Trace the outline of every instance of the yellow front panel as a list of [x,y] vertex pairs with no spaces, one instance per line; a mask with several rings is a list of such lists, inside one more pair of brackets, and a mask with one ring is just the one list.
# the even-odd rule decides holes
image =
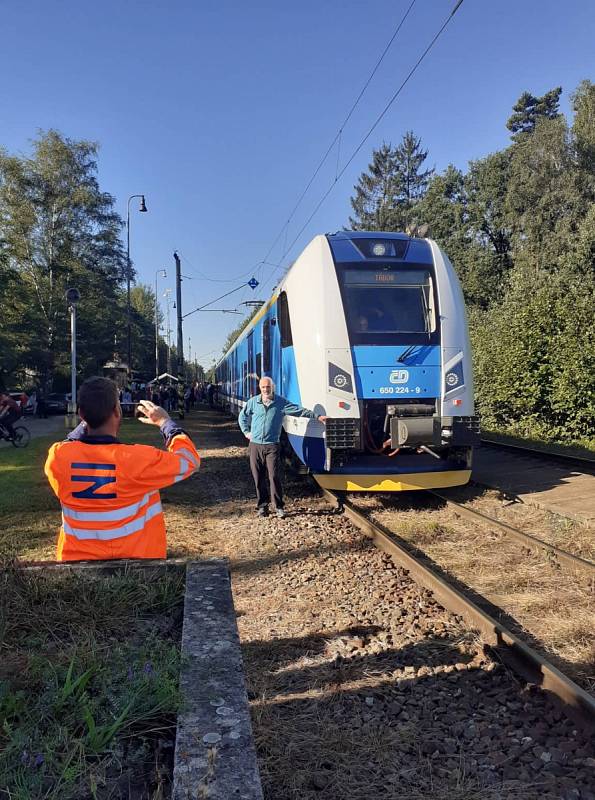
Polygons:
[[443,488],[467,484],[471,475],[471,470],[451,470],[453,471],[418,473],[391,476],[379,475],[318,474],[314,476],[320,487],[331,490],[354,491],[372,491],[391,492]]

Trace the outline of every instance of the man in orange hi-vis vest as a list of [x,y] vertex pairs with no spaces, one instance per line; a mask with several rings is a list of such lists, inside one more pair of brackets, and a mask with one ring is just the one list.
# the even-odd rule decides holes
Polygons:
[[57,547],[57,560],[62,561],[139,558],[166,558],[166,533],[159,489],[188,478],[199,467],[200,457],[190,437],[172,420],[164,409],[147,400],[140,401],[138,411],[140,422],[159,426],[168,450],[144,445],[130,445],[119,442],[117,435],[122,417],[116,384],[107,378],[95,377],[83,382],[78,395],[78,409],[82,421],[66,440],[51,446],[45,466],[45,473],[62,506],[62,520]]

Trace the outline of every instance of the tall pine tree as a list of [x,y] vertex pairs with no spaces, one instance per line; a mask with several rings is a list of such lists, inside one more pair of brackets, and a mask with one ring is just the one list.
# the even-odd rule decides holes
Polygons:
[[512,138],[517,141],[522,140],[524,134],[529,134],[534,131],[537,121],[542,118],[554,119],[560,116],[559,109],[559,100],[562,90],[561,86],[549,91],[541,97],[537,97],[526,91],[522,93],[513,108],[514,112],[507,122],[507,127],[513,134]]
[[404,135],[400,144],[395,151],[395,161],[397,169],[399,189],[401,204],[408,215],[413,206],[424,196],[430,180],[434,173],[434,168],[422,171],[422,167],[429,153],[421,147],[421,138],[415,136],[413,131],[407,131]]
[[351,199],[351,204],[356,216],[349,218],[350,225],[353,230],[373,230],[399,231],[405,229],[410,220],[411,210],[424,195],[431,177],[435,173],[433,169],[422,171],[422,166],[428,154],[428,150],[423,150],[420,138],[415,136],[412,131],[408,131],[403,137],[400,145],[394,148],[389,144],[383,143],[380,149],[373,151],[373,159],[366,173],[362,173],[355,188],[355,195]]
[[373,150],[372,163],[368,166],[368,173],[362,173],[355,188],[355,196],[351,198],[351,204],[356,216],[348,218],[352,230],[369,230],[373,231],[390,230],[391,221],[399,200],[398,194],[399,188],[395,158],[395,154],[390,144],[383,143],[379,150]]

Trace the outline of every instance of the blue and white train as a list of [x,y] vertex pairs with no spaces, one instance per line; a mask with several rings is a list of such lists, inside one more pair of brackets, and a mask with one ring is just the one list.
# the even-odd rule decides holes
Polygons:
[[474,412],[471,354],[461,285],[449,260],[435,242],[402,234],[350,232],[316,236],[299,256],[266,303],[216,367],[217,403],[237,414],[247,399],[258,392],[258,378],[270,375],[280,395],[328,417],[326,425],[306,418],[285,417],[284,429],[295,454],[324,488],[351,491],[397,491],[462,485],[469,481],[473,446],[479,443],[479,427]]

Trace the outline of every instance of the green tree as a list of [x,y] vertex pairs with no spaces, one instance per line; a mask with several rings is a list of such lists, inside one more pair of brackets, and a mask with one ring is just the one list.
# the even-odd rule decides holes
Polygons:
[[410,220],[412,209],[425,195],[430,180],[434,174],[434,169],[422,170],[423,165],[428,155],[428,151],[422,148],[420,138],[415,136],[413,131],[407,131],[404,135],[401,142],[395,150],[395,163],[397,172],[398,192],[399,201],[397,208],[401,213],[399,221],[401,229],[405,229]]
[[429,152],[422,149],[420,138],[416,137],[412,131],[407,131],[404,135],[400,144],[395,148],[384,142],[380,149],[373,151],[372,161],[366,173],[362,173],[355,187],[355,194],[351,199],[351,204],[356,216],[348,218],[352,230],[383,230],[388,231],[405,230],[410,220],[411,211],[424,195],[434,170],[421,170]]
[[511,228],[516,262],[522,261],[535,271],[550,272],[559,268],[564,264],[566,255],[575,240],[578,228],[589,206],[589,199],[583,175],[577,168],[567,124],[563,117],[539,120],[531,136],[525,137],[512,148],[509,178],[506,191],[506,206]]
[[400,189],[395,154],[390,144],[383,143],[379,149],[373,151],[372,160],[368,167],[368,173],[362,173],[355,187],[355,194],[351,199],[351,203],[355,216],[349,218],[349,223],[352,230],[368,230],[372,231],[391,230],[395,212],[399,202],[399,193]]
[[472,305],[487,307],[499,294],[499,285],[500,275],[492,270],[492,257],[488,249],[481,241],[470,223],[468,207],[469,201],[463,173],[451,165],[443,174],[434,176],[430,182],[426,193],[415,209],[415,223],[421,223],[427,226],[427,234],[439,244],[449,257],[461,281],[466,302]]
[[554,119],[560,116],[559,109],[559,100],[562,90],[561,86],[549,91],[541,97],[537,97],[526,91],[523,92],[513,107],[514,112],[506,123],[507,127],[513,134],[512,138],[516,141],[520,141],[525,134],[529,134],[534,131],[537,121],[542,118]]
[[[131,331],[132,369],[147,377],[155,372],[155,296],[154,289],[147,285],[140,284],[131,288]],[[158,309],[158,327],[163,323],[163,317],[162,312]]]
[[595,83],[584,79],[572,96],[572,103],[575,114],[572,129],[572,133],[579,166],[588,176],[592,197],[595,193]]
[[33,156],[27,159],[0,152],[0,237],[9,267],[19,278],[18,290],[13,295],[15,313],[21,312],[19,297],[26,297],[27,302],[19,321],[20,365],[39,369],[44,379],[50,379],[56,370],[65,370],[68,357],[68,312],[64,296],[67,286],[74,285],[81,291],[80,320],[85,332],[81,354],[83,362],[88,355],[84,348],[92,348],[96,362],[108,356],[111,343],[105,333],[118,325],[120,312],[116,287],[123,277],[125,262],[119,237],[122,227],[122,220],[113,210],[113,198],[100,190],[97,179],[97,145],[91,142],[71,140],[54,131],[40,134],[33,144]]

